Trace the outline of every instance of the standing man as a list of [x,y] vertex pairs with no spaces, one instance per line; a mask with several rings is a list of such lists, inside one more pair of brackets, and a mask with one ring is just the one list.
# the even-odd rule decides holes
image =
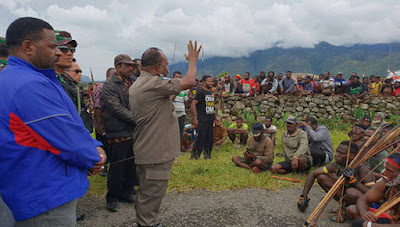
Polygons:
[[100,142],[94,140],[85,128],[72,102],[61,86],[55,74],[54,67],[61,53],[58,48],[54,29],[45,21],[30,17],[16,19],[8,28],[6,34],[7,45],[10,53],[9,64],[0,74],[0,120],[0,134],[2,138],[0,142],[0,183],[1,196],[13,213],[18,226],[76,226],[76,209],[77,199],[81,197],[87,192],[89,185],[87,175],[93,175],[101,172],[106,158]]
[[279,82],[280,90],[281,95],[292,95],[296,93],[296,85],[295,87],[296,82],[292,77],[292,73],[291,71],[287,71],[286,73],[286,77],[282,78]]
[[190,40],[188,47],[188,55],[184,55],[189,62],[187,73],[182,80],[176,79],[169,79],[163,76],[168,76],[168,60],[164,53],[158,48],[149,48],[143,54],[141,59],[142,67],[141,75],[129,91],[131,109],[133,110],[133,117],[136,123],[136,128],[134,132],[134,149],[140,186],[136,196],[136,213],[138,226],[163,226],[157,222],[158,214],[162,199],[165,194],[170,176],[170,172],[174,159],[180,155],[180,146],[178,122],[177,118],[174,113],[173,105],[169,96],[179,94],[179,91],[189,89],[196,85],[196,75],[197,71],[196,66],[201,47],[197,48],[197,40],[194,46]]
[[[180,137],[181,143],[181,147],[183,147],[182,144],[184,127],[186,118],[185,108],[185,104],[188,100],[188,94],[189,90],[187,88],[186,90],[182,90],[179,94],[172,97],[173,103],[175,108],[175,112],[178,118]],[[178,71],[174,71],[172,79],[182,79],[182,73]]]
[[[110,151],[110,147],[108,143],[108,141],[105,135],[104,130],[102,119],[101,104],[101,95],[104,83],[99,83],[101,84],[97,85],[93,94],[93,119],[96,137],[97,140],[103,143],[103,146],[102,146],[105,151],[107,156],[111,158]],[[109,68],[106,72],[106,80],[109,79],[112,75],[116,73],[116,72],[115,68]],[[104,169],[100,175],[102,176],[106,176],[108,172],[107,168],[104,168]],[[109,159],[107,162],[109,163]]]
[[213,94],[211,90],[213,81],[212,77],[208,75],[204,75],[202,79],[203,87],[199,88],[193,101],[192,102],[191,107],[193,115],[193,125],[197,127],[198,135],[191,155],[191,159],[199,159],[201,154],[204,149],[204,159],[211,159],[211,153],[213,146],[214,141],[213,138],[213,125],[215,118],[215,103]]
[[325,164],[330,162],[333,158],[333,148],[331,138],[329,131],[327,127],[323,125],[319,125],[317,121],[314,117],[307,117],[306,121],[301,123],[307,133],[308,137],[308,142],[310,150],[314,165],[321,166]]
[[116,72],[113,76],[104,83],[101,97],[102,105],[102,118],[105,134],[110,145],[111,155],[110,162],[112,163],[117,161],[126,160],[115,165],[111,165],[108,172],[107,185],[108,191],[106,196],[107,210],[114,212],[118,211],[118,200],[134,203],[134,186],[138,185],[135,168],[135,164],[133,160],[134,154],[132,148],[132,136],[135,124],[129,103],[128,91],[133,82],[130,77],[134,72],[135,64],[129,56],[125,54],[120,54],[114,58],[114,64]]

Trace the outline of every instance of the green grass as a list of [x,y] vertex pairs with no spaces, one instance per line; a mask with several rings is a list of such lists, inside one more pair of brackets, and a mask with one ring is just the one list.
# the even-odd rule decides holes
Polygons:
[[[179,163],[175,163],[171,171],[171,178],[169,184],[168,191],[172,190],[182,192],[194,189],[203,189],[213,191],[247,188],[273,190],[288,187],[302,187],[306,178],[306,174],[299,174],[295,173],[287,174],[283,176],[295,179],[300,179],[300,183],[291,182],[282,180],[270,178],[273,174],[269,171],[264,171],[255,175],[251,170],[237,167],[231,160],[232,156],[242,155],[245,148],[236,149],[232,143],[229,143],[218,150],[212,150],[212,159],[208,160],[198,159],[200,160],[189,160],[191,153],[185,153],[176,159]],[[102,196],[106,194],[106,178],[98,176],[89,179],[90,185],[88,194]],[[340,130],[332,130],[330,131],[334,149],[338,146],[341,141],[350,139],[347,135],[348,130],[338,131]],[[277,144],[274,149],[275,153],[283,153],[281,141],[281,135],[284,129],[280,128],[277,133]],[[275,155],[274,164],[285,159]]]

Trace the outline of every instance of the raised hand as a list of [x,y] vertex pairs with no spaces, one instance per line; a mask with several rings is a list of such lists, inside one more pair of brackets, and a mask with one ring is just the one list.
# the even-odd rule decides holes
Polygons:
[[190,62],[191,61],[197,62],[202,46],[200,45],[198,49],[197,48],[197,41],[195,41],[195,43],[194,48],[191,39],[188,44],[188,54],[185,54],[185,58]]

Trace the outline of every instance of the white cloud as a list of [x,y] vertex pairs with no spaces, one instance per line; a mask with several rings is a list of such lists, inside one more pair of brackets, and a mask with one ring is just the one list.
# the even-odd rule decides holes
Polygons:
[[400,18],[397,13],[400,9],[400,2],[395,0],[374,1],[370,0],[358,0],[354,1],[342,0],[331,1],[309,0],[296,1],[292,0],[283,1],[275,0],[260,1],[244,0],[207,0],[203,1],[173,0],[167,2],[162,0],[136,1],[119,0],[94,2],[73,0],[67,2],[44,0],[39,1],[23,0],[2,0],[0,4],[0,14],[5,15],[7,19],[0,21],[0,35],[4,35],[3,30],[16,18],[22,16],[33,16],[42,18],[52,24],[54,28],[69,31],[78,42],[78,49],[76,56],[85,74],[89,75],[89,66],[93,69],[96,79],[102,79],[106,69],[112,65],[114,56],[120,53],[126,53],[134,57],[140,57],[144,50],[151,46],[162,48],[171,61],[176,43],[175,62],[184,60],[183,54],[187,51],[186,46],[189,39],[196,39],[205,44],[204,57],[223,56],[236,57],[246,55],[256,50],[268,48],[277,45],[284,48],[297,47],[312,47],[323,40],[336,45],[349,45],[357,43],[380,43],[400,41]]

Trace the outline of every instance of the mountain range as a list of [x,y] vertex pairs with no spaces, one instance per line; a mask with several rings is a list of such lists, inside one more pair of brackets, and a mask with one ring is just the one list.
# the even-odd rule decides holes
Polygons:
[[[308,73],[319,74],[328,71],[334,74],[341,71],[347,79],[352,72],[357,72],[361,77],[364,71],[365,76],[375,75],[380,76],[386,76],[389,64],[391,71],[400,70],[400,43],[378,44],[359,44],[348,46],[335,46],[325,42],[321,42],[313,48],[301,48],[299,47],[286,49],[278,47],[275,47],[263,50],[258,50],[245,57],[234,58],[226,57],[213,57],[198,61],[197,66],[197,78],[206,74],[216,76],[225,71],[232,75],[240,74],[242,75],[246,72],[250,72],[251,76],[258,75],[260,71],[271,71],[284,73],[289,70],[295,73]],[[187,70],[187,62],[180,62],[172,65],[173,71],[181,71],[184,75]]]

